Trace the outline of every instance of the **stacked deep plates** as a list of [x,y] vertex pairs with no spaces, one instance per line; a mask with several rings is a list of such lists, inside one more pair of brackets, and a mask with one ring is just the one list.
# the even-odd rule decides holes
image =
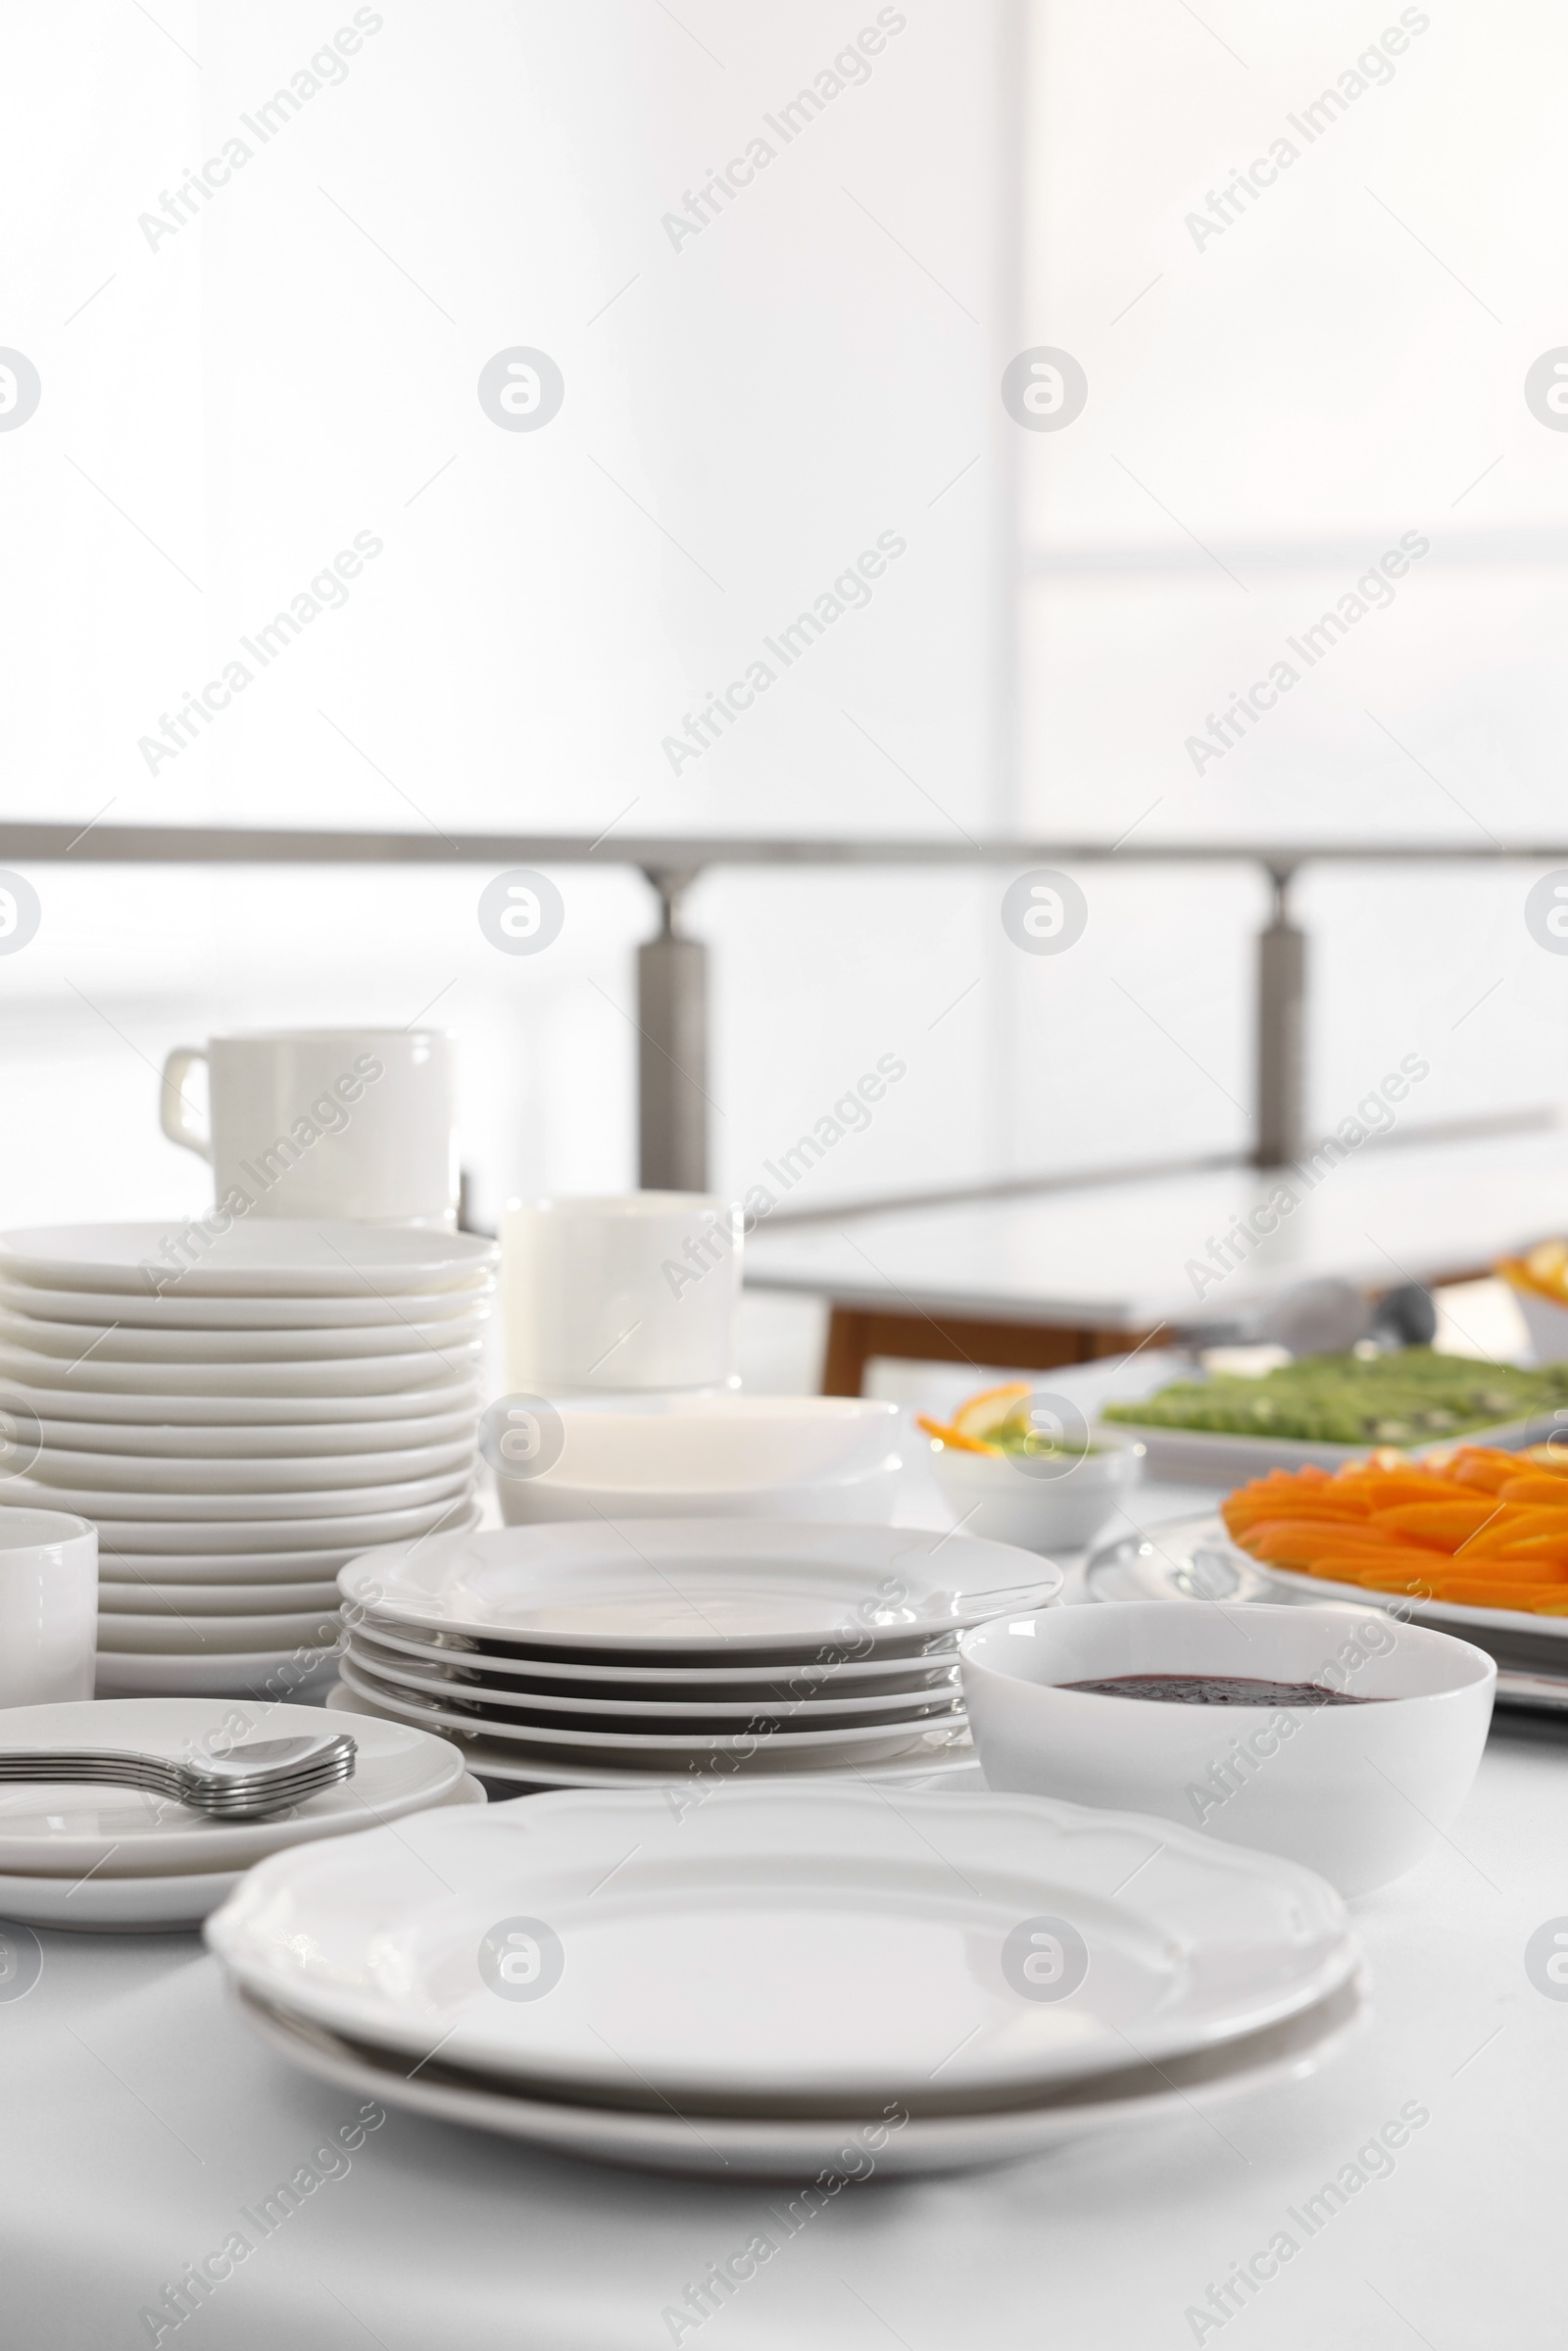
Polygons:
[[73,1512],[95,1523],[100,1537],[99,1694],[293,1693],[327,1671],[340,1635],[335,1571],[359,1552],[474,1524],[480,1343],[494,1286],[495,1246],[466,1235],[272,1219],[238,1223],[215,1239],[205,1229],[126,1224],[36,1229],[0,1238],[0,1502]]
[[[331,1839],[431,1807],[482,1803],[485,1791],[465,1772],[463,1756],[448,1742],[387,1723],[357,1725],[354,1775],[280,1815],[248,1824],[210,1819],[175,1802],[138,1790],[76,1781],[0,1786],[0,1917],[28,1924],[108,1931],[193,1926],[232,1892],[244,1869],[266,1856],[309,1841]],[[198,1763],[243,1742],[321,1733],[320,1709],[283,1704],[237,1708],[234,1700],[127,1698],[43,1705],[0,1710],[0,1745],[7,1753],[112,1748]]]
[[971,2168],[1035,2154],[1093,2129],[1191,2119],[1217,2098],[1310,2071],[1362,2009],[1357,1947],[1338,1894],[1299,1867],[1154,1821],[1018,1795],[795,1782],[717,1788],[702,1806],[675,1811],[666,1789],[553,1793],[473,1813],[434,1813],[324,1853],[305,1848],[263,1861],[207,1927],[248,2023],[284,2055],[358,2093],[600,2160],[668,2171],[812,2180],[819,2201],[874,2175]]
[[975,1539],[881,1527],[706,1518],[577,1522],[440,1538],[343,1569],[346,1628],[342,1701],[466,1740],[471,1770],[521,1787],[611,1787],[631,1779],[898,1769],[914,1772],[972,1758],[957,1671],[957,1634],[992,1615],[1044,1604],[1058,1591],[1061,1572],[1033,1554]]

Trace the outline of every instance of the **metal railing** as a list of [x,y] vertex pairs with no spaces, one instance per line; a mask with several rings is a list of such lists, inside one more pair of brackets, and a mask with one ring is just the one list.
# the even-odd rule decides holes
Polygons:
[[[682,905],[690,886],[710,867],[983,866],[1016,870],[1110,863],[1245,864],[1263,871],[1273,883],[1272,918],[1257,941],[1253,1164],[1286,1165],[1306,1151],[1304,1060],[1307,939],[1293,920],[1289,892],[1298,873],[1310,863],[1568,863],[1568,845],[1552,841],[1493,845],[1345,842],[1143,844],[1135,848],[1085,841],[963,841],[720,836],[584,837],[524,833],[443,834],[228,827],[90,825],[0,821],[0,863],[470,865],[481,868],[584,864],[638,867],[658,894],[660,931],[638,949],[639,1178],[647,1189],[708,1190],[708,950],[683,927]],[[1019,1177],[944,1196],[978,1198],[1026,1190],[1045,1180]],[[1106,1169],[1066,1181],[1107,1182],[1159,1169]],[[1520,1124],[1516,1118],[1476,1120],[1469,1131]]]

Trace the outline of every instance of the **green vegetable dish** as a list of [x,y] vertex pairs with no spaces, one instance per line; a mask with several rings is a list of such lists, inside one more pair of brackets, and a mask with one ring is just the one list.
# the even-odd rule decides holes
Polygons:
[[1413,1348],[1381,1356],[1332,1355],[1302,1358],[1256,1378],[1227,1375],[1170,1385],[1144,1401],[1107,1404],[1101,1419],[1143,1426],[1324,1443],[1411,1445],[1435,1442],[1505,1422],[1568,1412],[1568,1363],[1528,1370]]

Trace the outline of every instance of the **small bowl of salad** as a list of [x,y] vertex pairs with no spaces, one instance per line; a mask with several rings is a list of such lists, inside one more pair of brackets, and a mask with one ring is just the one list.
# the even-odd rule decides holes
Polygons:
[[967,1533],[1038,1551],[1087,1548],[1115,1515],[1125,1494],[1140,1475],[1144,1445],[1099,1427],[1092,1435],[1080,1412],[1065,1399],[1026,1380],[989,1389],[968,1399],[947,1422],[919,1413],[915,1423],[931,1441],[932,1468],[938,1487]]

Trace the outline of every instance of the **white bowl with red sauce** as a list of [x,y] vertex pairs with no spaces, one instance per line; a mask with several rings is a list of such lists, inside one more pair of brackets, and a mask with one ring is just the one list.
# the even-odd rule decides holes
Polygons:
[[992,1621],[960,1641],[962,1685],[973,1738],[990,1787],[1164,1817],[1230,1842],[1274,1852],[1316,1870],[1346,1894],[1366,1893],[1405,1874],[1442,1840],[1463,1806],[1485,1744],[1496,1683],[1495,1661],[1471,1643],[1365,1608],[1170,1602],[1086,1604]]

